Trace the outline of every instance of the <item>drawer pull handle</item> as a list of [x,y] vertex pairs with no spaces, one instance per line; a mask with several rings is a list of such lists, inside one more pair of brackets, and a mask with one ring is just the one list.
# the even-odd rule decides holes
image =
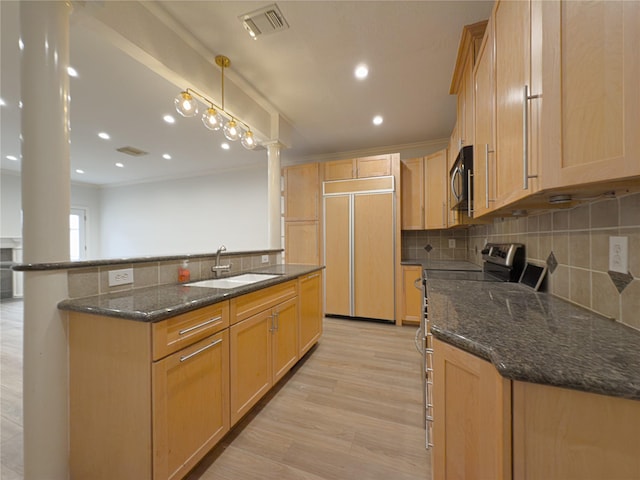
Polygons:
[[180,358],[180,362],[183,362],[189,359],[222,342],[222,338],[217,340],[209,344],[204,346],[188,355],[182,356]]
[[179,331],[179,335],[183,335],[197,329],[221,320],[223,318],[220,316],[213,318],[197,325],[184,329]]
[[311,275],[305,278],[310,279],[315,278],[319,276],[321,274],[317,273],[312,275]]

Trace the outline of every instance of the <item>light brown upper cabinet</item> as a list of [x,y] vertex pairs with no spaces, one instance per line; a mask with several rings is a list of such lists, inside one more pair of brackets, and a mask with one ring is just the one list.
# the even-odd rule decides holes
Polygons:
[[318,220],[319,216],[319,197],[320,193],[319,172],[319,167],[318,163],[305,164],[287,167],[283,169],[285,207],[284,212],[285,221],[301,221]]
[[420,230],[424,229],[424,205],[425,197],[424,174],[424,165],[422,156],[417,158],[409,159],[401,161],[401,169],[402,189],[401,193],[402,211],[402,230]]
[[493,25],[490,19],[484,39],[480,49],[474,73],[475,89],[475,107],[474,111],[475,119],[474,167],[473,178],[474,191],[473,212],[474,217],[483,215],[491,210],[495,201],[495,176],[491,174],[495,171],[495,134],[495,101],[493,31]]
[[541,44],[542,52],[542,91],[544,102],[541,124],[541,156],[543,172],[542,188],[551,188],[616,180],[640,175],[640,1],[597,1],[591,2],[547,1],[541,2],[542,22],[544,33]]
[[540,84],[532,82],[531,70],[530,66],[533,61],[531,53],[531,1],[498,1],[494,7],[493,20],[495,47],[495,87],[496,91],[495,126],[496,143],[494,156],[495,160],[493,171],[489,170],[489,177],[495,179],[494,189],[496,206],[507,205],[536,191],[539,187],[539,179],[535,177],[538,171],[537,156],[530,153],[528,146],[530,138],[535,138],[536,126],[529,121],[530,115],[537,115],[541,99],[528,99],[529,95],[539,95]]
[[457,95],[457,123],[454,132],[454,146],[456,153],[465,145],[474,145],[474,116],[473,112],[474,104],[473,69],[478,49],[486,27],[487,20],[463,27],[456,63],[449,93]]
[[285,262],[289,264],[321,264],[321,235],[320,212],[321,208],[320,195],[320,168],[318,163],[305,164],[287,167],[283,168],[284,206]]
[[425,200],[425,217],[424,221],[425,229],[442,229],[447,228],[448,209],[447,205],[448,187],[447,149],[443,149],[424,158],[425,184],[426,191]]
[[577,2],[553,0],[512,2],[497,0],[474,73],[475,93],[474,192],[476,217],[487,213],[502,214],[521,208],[550,208],[547,199],[556,194],[592,196],[621,187],[638,184],[640,180],[640,161],[637,153],[640,148],[640,57],[636,51],[640,42],[640,4],[636,2],[612,1]]
[[391,162],[391,154],[381,155],[334,161],[324,163],[324,180],[326,181],[373,177],[392,175]]

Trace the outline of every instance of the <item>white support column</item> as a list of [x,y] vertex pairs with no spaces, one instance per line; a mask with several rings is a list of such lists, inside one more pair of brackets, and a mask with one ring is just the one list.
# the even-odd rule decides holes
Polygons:
[[[67,69],[69,62],[69,19],[72,3],[64,1],[20,2],[20,17],[21,37],[24,47],[21,55],[22,155],[23,261],[29,263],[69,261],[70,162],[69,133],[69,83]],[[23,394],[24,416],[24,471],[26,480],[38,479],[65,480],[69,478],[68,453],[68,362],[66,328],[66,316],[58,311],[57,303],[68,296],[66,271],[25,271],[24,282],[24,363]]]
[[277,249],[281,248],[281,189],[280,180],[281,176],[280,157],[281,144],[277,142],[267,143],[268,155],[268,240],[270,249]]

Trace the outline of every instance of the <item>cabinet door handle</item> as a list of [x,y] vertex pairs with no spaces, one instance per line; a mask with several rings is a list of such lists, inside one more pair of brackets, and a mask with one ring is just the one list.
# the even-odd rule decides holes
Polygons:
[[528,180],[531,178],[537,178],[538,175],[529,175],[528,171],[529,167],[528,148],[528,141],[529,125],[528,121],[529,113],[529,100],[538,98],[542,95],[529,95],[529,86],[524,84],[523,107],[523,189],[528,190]]
[[215,317],[197,325],[178,331],[179,335],[183,335],[192,331],[213,323],[218,321],[222,319],[222,316],[217,316],[219,317]]
[[467,210],[468,217],[472,217],[473,210],[472,207],[472,180],[473,174],[471,170],[467,170]]
[[275,315],[275,330],[278,331],[279,329],[279,313],[280,312],[276,311],[274,317]]
[[222,339],[218,339],[213,342],[195,351],[190,354],[183,356],[180,357],[180,362],[183,362],[205,351],[222,342]]

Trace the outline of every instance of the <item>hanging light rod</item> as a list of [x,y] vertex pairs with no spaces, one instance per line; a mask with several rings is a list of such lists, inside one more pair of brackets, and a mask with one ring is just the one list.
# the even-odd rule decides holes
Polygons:
[[[253,150],[257,144],[253,134],[248,124],[227,112],[224,108],[224,70],[229,67],[231,63],[229,58],[223,55],[219,55],[215,57],[215,62],[221,69],[221,107],[202,94],[189,87],[177,95],[174,100],[175,107],[178,113],[185,117],[192,117],[198,114],[198,103],[196,99],[209,106],[202,116],[202,121],[206,128],[210,130],[217,131],[222,128],[224,136],[231,141],[236,141],[240,139],[241,143],[246,149]],[[244,126],[244,129],[238,126],[238,122]]]

